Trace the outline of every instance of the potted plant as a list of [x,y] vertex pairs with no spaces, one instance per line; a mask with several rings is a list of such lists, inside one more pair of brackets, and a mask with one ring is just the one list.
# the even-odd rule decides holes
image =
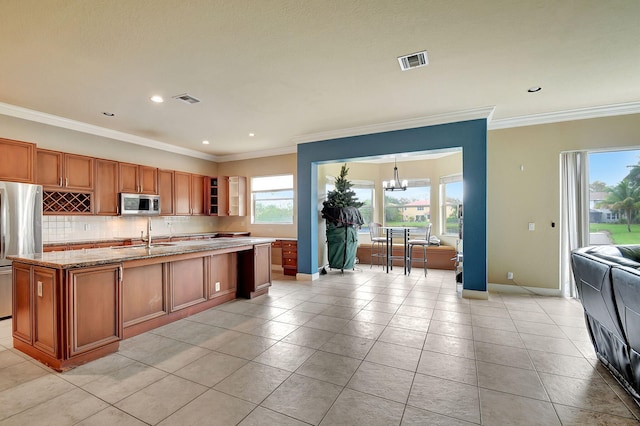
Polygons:
[[352,183],[347,179],[348,169],[345,163],[341,169],[340,174],[335,180],[335,190],[330,191],[327,195],[327,200],[323,202],[322,216],[326,221],[326,231],[329,266],[341,270],[354,268],[357,248],[357,229],[364,223],[358,208],[365,204],[358,201],[355,192],[351,189]]

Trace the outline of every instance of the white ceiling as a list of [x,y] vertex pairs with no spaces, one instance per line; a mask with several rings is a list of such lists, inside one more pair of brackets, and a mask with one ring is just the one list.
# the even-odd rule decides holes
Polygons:
[[[390,123],[419,123],[423,118],[449,116],[479,109],[493,111],[493,122],[532,116],[553,117],[556,113],[622,104],[633,106],[624,111],[638,112],[640,103],[640,0],[483,0],[358,0],[190,0],[1,0],[0,5],[0,113],[47,122],[111,136],[194,155],[221,160],[270,152],[293,152],[297,142],[366,129]],[[427,49],[430,65],[402,73],[396,57]],[[203,102],[191,105],[170,98],[187,92]],[[164,104],[155,104],[148,100],[155,93],[165,97]],[[526,93],[531,86],[542,86],[542,92]]]

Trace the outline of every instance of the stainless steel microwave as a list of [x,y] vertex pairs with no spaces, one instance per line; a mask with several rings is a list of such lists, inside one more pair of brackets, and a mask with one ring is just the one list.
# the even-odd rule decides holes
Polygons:
[[120,196],[120,215],[160,215],[160,197],[156,195],[121,193]]

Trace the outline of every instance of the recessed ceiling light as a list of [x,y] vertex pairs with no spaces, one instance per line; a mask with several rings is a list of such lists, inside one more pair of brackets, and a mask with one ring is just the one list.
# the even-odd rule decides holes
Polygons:
[[115,115],[114,113],[110,112],[102,112],[102,114],[108,117],[114,117]]
[[255,133],[249,133],[249,137],[254,137],[255,135]]
[[530,87],[527,91],[530,93],[534,93],[538,92],[542,90],[542,87],[536,86],[532,86],[534,87]]
[[159,95],[155,95],[150,98],[151,101],[156,103],[160,103],[164,102],[164,99]]
[[202,144],[207,145],[211,144],[210,143],[208,140],[204,140],[203,139]]

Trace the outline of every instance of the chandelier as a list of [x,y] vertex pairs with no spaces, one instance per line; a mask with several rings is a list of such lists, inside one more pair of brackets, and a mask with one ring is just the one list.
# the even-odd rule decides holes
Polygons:
[[393,178],[389,181],[383,181],[382,185],[383,185],[384,190],[389,191],[404,191],[407,189],[408,183],[407,179],[400,181],[397,166],[397,162],[394,158],[394,167]]

